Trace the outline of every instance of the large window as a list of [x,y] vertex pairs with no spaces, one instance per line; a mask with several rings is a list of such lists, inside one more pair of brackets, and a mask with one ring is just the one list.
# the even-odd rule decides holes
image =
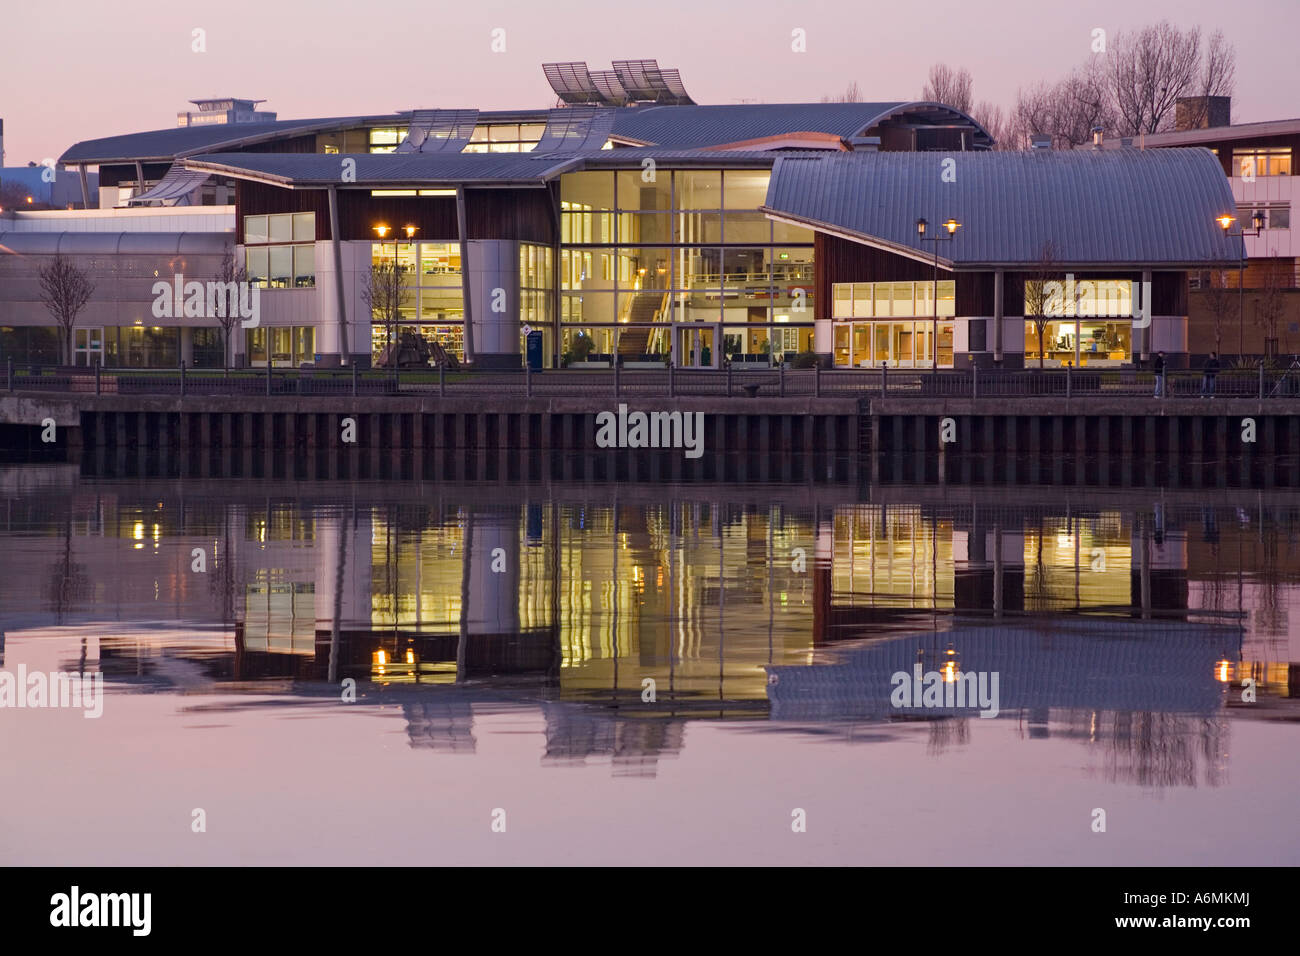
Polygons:
[[273,328],[261,327],[245,330],[246,351],[250,366],[266,367],[269,352],[271,364],[277,367],[295,367],[305,364],[312,364],[315,359],[315,328],[307,326]]
[[393,243],[376,241],[371,244],[372,265],[392,268],[395,262],[401,285],[397,305],[397,328],[391,328],[391,315],[372,314],[372,353],[376,360],[391,338],[406,330],[422,336],[426,342],[438,344],[458,358],[463,358],[464,311],[460,244],[431,242]]
[[1077,320],[1048,320],[1040,339],[1038,325],[1032,321],[1025,321],[1025,364],[1041,364],[1047,367],[1062,367],[1075,364],[1077,354],[1078,366],[1115,366],[1130,362],[1132,358],[1132,320],[1096,319],[1081,318]]
[[774,223],[756,208],[764,202],[771,170],[681,170],[637,168],[617,171],[588,171],[564,176],[561,181],[562,241],[561,264],[562,326],[580,328],[601,355],[613,347],[613,336],[603,334],[602,323],[636,326],[620,335],[621,349],[653,354],[668,348],[669,337],[657,327],[672,322],[724,323],[725,355],[780,353],[811,346],[813,310],[812,234],[808,230]]
[[[834,283],[832,294],[832,317],[838,320],[842,319],[872,317],[922,317],[935,315],[933,303],[934,282],[886,282]],[[955,317],[955,279],[938,281],[938,317]]]
[[543,356],[553,358],[554,270],[554,251],[551,246],[521,242],[519,252],[519,269],[520,283],[519,312],[521,325],[541,332],[543,336]]
[[541,137],[546,124],[493,123],[477,125],[469,143],[462,152],[472,153],[495,152],[510,152],[515,153],[532,151]]
[[247,216],[244,220],[245,269],[250,283],[266,288],[309,288],[315,285],[314,253],[315,249],[315,214],[310,212]]
[[1263,229],[1290,229],[1290,203],[1282,202],[1280,203],[1265,203],[1243,204],[1238,205],[1238,215],[1239,221],[1247,223],[1251,222],[1255,213],[1261,213],[1264,218]]
[[125,326],[104,328],[105,364],[110,367],[145,368],[175,368],[179,365],[181,329],[174,327]]
[[1248,149],[1233,149],[1233,167],[1234,175],[1248,179],[1256,177],[1292,175],[1292,150],[1287,147],[1260,147]]

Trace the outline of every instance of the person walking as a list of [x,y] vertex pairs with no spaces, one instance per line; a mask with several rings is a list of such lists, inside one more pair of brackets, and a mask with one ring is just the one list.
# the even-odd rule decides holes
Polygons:
[[1216,351],[1212,351],[1203,368],[1202,396],[1213,397],[1215,392],[1215,383],[1216,377],[1221,368],[1221,364]]
[[1164,351],[1159,351],[1152,361],[1152,367],[1155,373],[1155,386],[1154,397],[1160,398],[1164,396],[1165,360]]

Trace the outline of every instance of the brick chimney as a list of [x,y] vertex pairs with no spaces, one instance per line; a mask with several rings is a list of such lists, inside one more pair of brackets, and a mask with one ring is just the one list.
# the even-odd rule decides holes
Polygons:
[[1227,126],[1231,124],[1231,96],[1201,96],[1180,98],[1176,101],[1175,130],[1179,131]]

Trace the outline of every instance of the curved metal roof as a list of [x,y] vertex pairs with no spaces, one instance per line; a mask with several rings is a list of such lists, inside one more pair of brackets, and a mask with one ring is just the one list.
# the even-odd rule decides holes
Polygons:
[[1057,265],[1202,265],[1238,263],[1243,255],[1242,239],[1225,235],[1214,218],[1236,212],[1230,185],[1214,155],[1208,149],[1088,150],[1073,151],[877,153],[829,153],[780,156],[775,162],[764,209],[772,215],[926,261],[934,259],[936,242],[919,240],[915,220],[926,217],[933,227],[952,216],[962,224],[953,240],[938,242],[940,262],[958,269],[1035,264],[1049,239],[1057,246]]
[[[425,185],[436,186],[540,185],[577,162],[573,156],[524,153],[284,154],[270,153],[230,153],[195,156],[184,160],[186,168],[218,173],[285,186],[319,187],[333,185],[357,188]],[[354,174],[345,182],[342,175],[347,161],[353,161]]]
[[[646,105],[614,109],[613,138],[620,142],[682,149],[724,145],[794,133],[826,133],[848,139],[884,122],[912,119],[921,125],[968,124],[975,130],[973,146],[984,147],[993,144],[989,134],[969,116],[943,104],[923,102],[690,105]],[[106,164],[136,162],[169,162],[177,158],[224,151],[309,134],[372,125],[409,126],[413,114],[409,112],[282,121],[252,124],[221,124],[153,130],[78,142],[64,152],[59,161],[65,164]],[[479,114],[480,121],[546,121],[547,110]]]
[[224,147],[242,146],[288,138],[309,133],[322,132],[354,126],[379,119],[397,126],[406,125],[402,116],[393,114],[380,117],[343,117],[279,121],[251,124],[216,124],[145,131],[82,141],[74,144],[58,159],[61,164],[82,164],[170,161],[178,157],[199,152],[218,152]]
[[618,110],[612,137],[623,142],[672,148],[700,148],[761,139],[797,132],[825,133],[849,139],[885,122],[906,117],[914,119],[921,125],[969,124],[975,131],[973,146],[986,147],[994,143],[990,135],[971,117],[954,108],[931,102],[879,102],[875,103],[751,104],[675,106],[644,106]]

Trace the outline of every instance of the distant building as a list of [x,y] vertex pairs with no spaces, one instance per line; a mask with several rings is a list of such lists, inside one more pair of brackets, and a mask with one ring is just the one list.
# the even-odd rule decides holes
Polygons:
[[260,100],[229,98],[197,99],[189,101],[198,107],[197,111],[183,111],[177,113],[177,126],[182,127],[202,125],[274,122],[277,116],[275,112],[257,111],[256,105],[266,100]]
[[[0,168],[0,187],[17,186],[24,190],[31,202],[15,207],[20,210],[24,208],[64,209],[82,208],[83,196],[78,171],[59,165],[53,167],[39,166],[8,167]],[[99,176],[97,172],[87,172],[91,207],[97,205]],[[0,202],[0,209],[4,208],[4,203]]]

